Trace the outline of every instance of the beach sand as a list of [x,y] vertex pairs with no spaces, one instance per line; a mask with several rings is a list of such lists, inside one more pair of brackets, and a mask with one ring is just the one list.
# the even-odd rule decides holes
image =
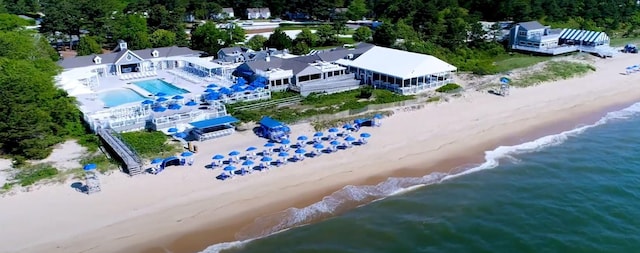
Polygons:
[[[170,167],[158,175],[146,175],[130,178],[120,173],[102,177],[102,192],[88,196],[74,191],[69,184],[46,186],[37,191],[0,198],[1,213],[0,252],[197,252],[214,243],[237,240],[236,233],[251,225],[255,218],[293,207],[304,207],[320,200],[325,196],[348,185],[376,184],[391,176],[421,176],[436,172],[448,172],[462,165],[482,162],[483,152],[503,144],[515,144],[553,132],[571,129],[577,124],[592,123],[607,109],[624,106],[640,100],[640,74],[621,75],[626,66],[635,65],[640,59],[635,55],[621,55],[613,59],[598,60],[596,72],[580,78],[555,82],[522,89],[512,89],[509,97],[501,97],[482,92],[466,92],[463,97],[444,103],[431,104],[420,110],[406,112],[401,110],[391,117],[383,119],[381,128],[362,128],[372,134],[369,144],[278,168],[222,182],[213,178],[221,172],[203,169],[215,153],[226,154],[232,150],[242,151],[249,146],[261,146],[264,142],[249,132],[240,132],[230,136],[200,144],[195,165],[190,167]],[[314,132],[308,124],[292,126],[293,137]]]

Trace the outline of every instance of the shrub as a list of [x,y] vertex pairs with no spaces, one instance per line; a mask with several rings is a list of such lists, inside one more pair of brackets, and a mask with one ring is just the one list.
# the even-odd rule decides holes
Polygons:
[[19,185],[23,186],[27,186],[32,185],[41,180],[51,178],[60,172],[55,168],[50,165],[46,164],[40,164],[34,166],[26,167],[22,169],[14,176],[14,181],[15,179]]
[[450,93],[459,91],[461,88],[462,87],[457,84],[453,83],[449,83],[436,89],[437,92],[446,93]]

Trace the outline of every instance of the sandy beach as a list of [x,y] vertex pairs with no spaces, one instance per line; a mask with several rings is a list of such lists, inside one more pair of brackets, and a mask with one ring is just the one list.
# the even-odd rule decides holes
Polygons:
[[[597,71],[583,77],[512,90],[509,97],[501,97],[483,92],[466,91],[463,97],[448,102],[429,104],[423,109],[411,111],[397,110],[393,116],[383,119],[383,127],[362,129],[372,135],[367,145],[325,155],[270,170],[224,181],[214,179],[221,171],[204,169],[214,154],[226,154],[233,150],[243,151],[248,146],[261,146],[266,142],[249,132],[239,132],[234,135],[199,144],[199,151],[195,156],[196,163],[190,167],[170,167],[158,175],[145,175],[131,178],[121,173],[101,177],[102,192],[90,196],[78,193],[67,184],[44,186],[34,191],[0,198],[0,252],[45,252],[49,253],[102,252],[197,252],[214,243],[239,240],[244,235],[261,233],[245,229],[265,227],[253,223],[256,218],[294,207],[305,207],[348,185],[376,184],[390,177],[423,176],[435,172],[448,173],[459,166],[482,162],[484,150],[490,150],[500,145],[520,143],[547,134],[570,129],[579,124],[592,123],[608,109],[624,106],[640,100],[640,73],[621,75],[625,67],[638,64],[640,58],[636,55],[619,54],[613,59],[598,60],[595,64]],[[309,135],[314,132],[310,124],[292,125],[292,136]]]

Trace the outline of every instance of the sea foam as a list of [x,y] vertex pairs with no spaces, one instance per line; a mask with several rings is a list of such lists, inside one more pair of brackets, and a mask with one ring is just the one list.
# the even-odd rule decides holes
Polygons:
[[303,208],[292,208],[270,215],[257,218],[253,223],[246,227],[236,235],[238,241],[222,243],[211,245],[200,253],[215,253],[234,248],[241,247],[250,241],[284,231],[294,227],[308,224],[313,221],[324,219],[341,213],[351,208],[383,199],[387,197],[408,192],[432,184],[480,171],[497,167],[503,159],[513,160],[514,155],[539,151],[544,148],[561,144],[570,138],[578,135],[591,128],[617,120],[627,119],[640,113],[640,102],[618,111],[610,112],[593,124],[580,126],[576,128],[556,134],[545,136],[529,142],[511,146],[500,146],[493,150],[485,151],[485,160],[482,164],[460,170],[452,174],[434,173],[421,177],[399,178],[392,177],[376,185],[353,186],[349,185],[324,198],[320,201]]

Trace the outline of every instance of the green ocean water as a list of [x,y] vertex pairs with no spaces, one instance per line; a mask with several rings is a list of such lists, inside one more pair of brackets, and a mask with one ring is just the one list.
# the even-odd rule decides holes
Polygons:
[[[610,113],[597,123],[511,147],[502,147],[486,153],[487,162],[456,176],[439,174],[416,178],[393,178],[377,186],[349,187],[312,206],[302,209],[293,209],[255,222],[274,227],[271,231],[297,226],[259,239],[213,245],[202,252],[264,253],[269,252],[377,253],[400,252],[555,252],[563,253],[608,252],[640,252],[640,127],[640,105],[636,104],[623,110]],[[301,226],[310,218],[329,215],[343,205],[370,201],[385,195],[392,195],[314,224]]]

